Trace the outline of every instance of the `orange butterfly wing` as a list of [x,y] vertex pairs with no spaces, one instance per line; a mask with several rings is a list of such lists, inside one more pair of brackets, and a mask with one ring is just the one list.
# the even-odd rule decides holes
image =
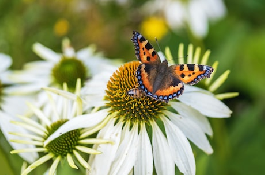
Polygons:
[[187,84],[193,85],[197,83],[202,79],[206,78],[207,77],[208,79],[213,71],[213,68],[209,66],[205,65],[193,64],[179,64],[177,65],[173,65],[169,67],[170,71],[174,73],[172,74],[176,74],[174,75],[183,82]]
[[161,62],[159,57],[157,53],[154,49],[152,45],[150,44],[148,40],[147,40],[139,33],[135,31],[133,32],[133,36],[131,40],[133,41],[135,49],[135,54],[138,60],[142,62],[143,63],[155,64],[159,64]]
[[[138,80],[139,89],[146,93],[144,94],[158,100],[168,102],[168,101],[177,97],[183,93],[184,89],[184,83],[192,85],[198,83],[201,79],[205,78],[209,78],[211,73],[213,72],[213,68],[209,66],[205,65],[191,64],[185,64],[173,65],[169,67],[167,62],[165,59],[162,64],[161,61],[157,53],[154,49],[152,45],[139,33],[134,31],[132,39],[135,49],[135,54],[137,58],[143,64],[140,64],[136,72],[136,76]],[[136,91],[128,91],[129,95],[137,94]],[[166,69],[164,68],[166,64]]]
[[159,100],[167,102],[172,99],[176,98],[183,93],[184,87],[184,85],[173,72],[169,72],[169,74],[165,74],[161,80],[158,85],[158,89],[154,91],[154,86],[156,79],[158,75],[157,74],[158,65],[152,64],[140,64],[137,70],[137,77],[139,85],[139,89],[140,89],[145,92],[146,95],[151,97],[157,100]]

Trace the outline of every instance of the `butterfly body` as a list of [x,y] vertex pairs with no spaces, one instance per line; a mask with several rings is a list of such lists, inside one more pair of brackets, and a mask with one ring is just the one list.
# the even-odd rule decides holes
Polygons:
[[140,89],[145,92],[146,95],[158,100],[162,101],[167,102],[172,99],[179,97],[183,93],[184,89],[184,83],[192,85],[198,83],[202,78],[209,77],[213,70],[213,68],[209,66],[205,65],[191,64],[180,64],[168,66],[168,60],[161,61],[158,55],[152,46],[141,34],[137,32],[133,32],[133,37],[131,40],[133,41],[135,48],[135,54],[137,58],[143,64],[140,64],[137,70],[136,75]]

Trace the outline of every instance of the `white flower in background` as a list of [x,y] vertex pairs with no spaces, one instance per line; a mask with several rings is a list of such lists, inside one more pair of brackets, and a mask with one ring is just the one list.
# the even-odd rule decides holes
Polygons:
[[224,4],[222,0],[167,0],[163,1],[157,0],[147,2],[144,6],[145,10],[151,13],[157,13],[157,11],[163,11],[165,17],[168,24],[171,28],[176,29],[184,27],[187,25],[196,37],[205,37],[208,32],[208,26],[210,21],[216,20],[223,17],[226,13],[226,9]]
[[99,0],[100,3],[105,4],[110,3],[108,2],[114,1],[120,5],[124,5],[128,3],[128,0]]
[[[128,174],[134,172],[134,174],[153,174],[153,169],[156,169],[157,174],[175,175],[175,165],[178,167],[179,171],[186,175],[195,175],[195,159],[188,139],[209,155],[214,152],[208,140],[206,135],[212,136],[213,132],[207,117],[220,118],[230,117],[232,111],[209,91],[196,87],[185,85],[184,94],[180,96],[177,100],[172,100],[167,104],[163,102],[152,99],[144,95],[136,98],[127,95],[127,91],[138,86],[137,80],[135,76],[136,69],[140,63],[137,60],[123,65],[112,75],[106,86],[106,94],[104,99],[105,105],[100,107],[94,108],[98,110],[95,114],[100,118],[112,117],[104,128],[99,131],[97,138],[111,140],[116,144],[112,145],[94,145],[94,149],[100,150],[103,154],[90,156],[89,161],[91,169],[87,174],[99,175],[116,174]],[[68,128],[78,128],[84,125],[82,118],[76,117],[73,123],[70,121],[66,123],[46,140],[51,141],[56,138],[62,133],[69,132]],[[200,48],[197,48],[193,57],[193,48],[191,44],[188,49],[188,63],[192,63],[199,62]],[[223,75],[210,85],[216,87],[221,85],[227,77]],[[184,62],[183,44],[179,46],[179,53],[180,63]],[[203,56],[201,63],[206,65],[209,55],[209,50]],[[170,63],[172,63],[172,57],[168,48],[165,53]],[[92,94],[90,94],[91,99],[95,104],[102,100],[96,97],[97,91],[94,99]],[[238,94],[230,94],[226,97],[232,97]],[[104,117],[102,111],[108,114]],[[152,135],[152,140],[148,137]],[[104,88],[98,87],[99,90]],[[104,94],[103,90],[100,94]]]
[[[70,167],[78,169],[77,165],[75,163],[76,159],[80,165],[86,169],[90,169],[90,167],[86,160],[82,157],[80,153],[93,154],[100,154],[101,152],[95,149],[89,148],[89,144],[113,144],[113,142],[109,140],[99,139],[88,137],[92,134],[98,131],[108,120],[93,114],[86,114],[82,115],[82,100],[80,97],[81,83],[80,78],[77,82],[76,94],[65,91],[52,88],[45,88],[49,100],[49,104],[53,110],[51,114],[47,115],[42,110],[31,103],[27,104],[33,114],[32,116],[24,115],[19,115],[17,119],[11,122],[15,126],[12,128],[21,128],[21,133],[17,129],[8,134],[19,136],[19,139],[15,139],[9,140],[12,142],[29,146],[26,148],[12,150],[11,153],[35,153],[42,152],[43,156],[39,158],[28,166],[21,174],[25,175],[29,173],[38,166],[50,160],[53,162],[49,171],[49,175],[53,175],[56,171],[58,165],[62,160],[66,159]],[[69,120],[74,123],[73,119],[78,116],[79,120],[83,117],[83,127],[88,129],[82,129],[66,128],[71,131],[65,133],[61,133],[59,137],[51,141],[45,140],[62,125]],[[50,92],[54,92],[58,94],[58,98],[54,99]],[[100,113],[107,115],[106,111],[102,110]],[[23,130],[29,131],[25,133]]]
[[2,84],[9,84],[10,82],[8,78],[8,74],[9,74],[8,68],[11,66],[12,62],[11,56],[10,58],[9,56],[2,53],[0,53],[0,63],[1,61],[0,68],[0,82],[1,80],[0,84],[2,88]]
[[15,71],[13,73],[10,77],[12,81],[17,85],[9,89],[9,94],[32,94],[36,92],[39,92],[41,87],[46,87],[50,86],[55,87],[60,87],[61,89],[63,83],[67,83],[69,89],[74,90],[76,83],[77,78],[81,78],[82,85],[92,76],[96,75],[98,73],[109,70],[113,71],[113,62],[105,58],[99,53],[95,53],[95,47],[91,46],[80,50],[77,52],[74,51],[73,47],[70,46],[70,41],[66,39],[63,42],[63,53],[57,53],[46,47],[38,43],[33,44],[33,48],[34,52],[44,60],[42,61],[34,61],[26,64],[23,70]]
[[[10,139],[15,139],[19,137],[15,136],[11,136],[7,133],[10,131],[14,131],[18,133],[20,133],[26,131],[22,128],[17,128],[10,124],[10,121],[14,119],[13,115],[14,116],[18,114],[23,113],[26,111],[26,106],[25,101],[30,101],[31,98],[23,97],[15,97],[7,95],[6,92],[8,89],[11,83],[8,77],[10,73],[8,69],[12,63],[12,59],[8,56],[1,53],[0,54],[0,106],[0,124],[1,130],[8,141]],[[20,156],[25,160],[29,162],[33,161],[37,158],[37,154],[35,153],[21,153]],[[15,143],[10,143],[11,146],[15,149],[32,148],[32,146],[23,145]]]
[[[56,87],[62,89],[63,82],[67,84],[69,91],[75,92],[76,79],[81,78],[82,88],[86,82],[87,84],[92,77],[99,73],[109,72],[109,74],[113,72],[116,68],[113,61],[108,60],[99,53],[95,53],[95,47],[91,46],[80,50],[77,52],[74,51],[73,47],[70,46],[70,42],[68,39],[64,39],[62,44],[63,46],[63,54],[56,53],[48,48],[38,43],[34,44],[33,47],[34,52],[41,57],[44,61],[34,61],[26,64],[23,70],[16,71],[12,71],[9,76],[10,80],[15,84],[7,89],[7,94],[15,96],[23,95],[24,97],[28,96],[32,98],[32,100],[36,100],[36,106],[41,107],[44,109],[45,114],[49,115],[52,111],[51,106],[47,105],[49,101],[46,94],[40,89],[43,87]],[[58,98],[55,95],[54,98]]]

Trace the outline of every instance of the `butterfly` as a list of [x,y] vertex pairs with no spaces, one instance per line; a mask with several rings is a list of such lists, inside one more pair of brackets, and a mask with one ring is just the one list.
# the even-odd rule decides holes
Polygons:
[[[138,79],[139,90],[144,92],[146,96],[148,96],[156,100],[167,102],[172,99],[179,97],[183,93],[184,89],[184,83],[191,85],[198,83],[201,79],[206,78],[210,78],[211,73],[213,72],[213,68],[209,66],[205,65],[193,64],[179,64],[168,66],[168,61],[165,59],[162,63],[160,58],[155,50],[151,44],[138,32],[134,31],[132,39],[135,49],[135,54],[137,58],[141,63],[138,67],[136,73],[137,81]],[[131,96],[137,96],[137,93],[141,94],[135,90],[129,90],[127,94]]]

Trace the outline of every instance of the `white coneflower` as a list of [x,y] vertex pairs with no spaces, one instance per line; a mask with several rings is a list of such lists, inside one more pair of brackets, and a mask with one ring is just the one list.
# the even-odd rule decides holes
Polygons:
[[208,26],[210,21],[213,21],[223,17],[226,13],[226,9],[224,4],[222,0],[168,0],[164,1],[156,0],[145,3],[147,4],[144,7],[145,11],[153,13],[157,13],[157,11],[162,11],[168,24],[172,29],[176,29],[184,27],[187,25],[193,34],[197,37],[205,37],[208,32]]
[[[138,83],[135,74],[140,63],[137,60],[123,65],[113,74],[107,84],[106,94],[104,99],[105,105],[97,108],[98,117],[102,117],[103,114],[98,112],[107,110],[109,114],[104,117],[112,117],[104,128],[100,130],[97,137],[103,139],[109,139],[114,141],[115,145],[94,145],[94,149],[100,150],[103,154],[90,156],[89,162],[91,169],[87,174],[99,175],[116,174],[129,174],[133,173],[139,175],[153,174],[153,169],[158,174],[175,175],[175,165],[177,165],[179,171],[186,175],[195,175],[195,159],[188,139],[209,155],[213,150],[205,134],[212,135],[212,130],[207,117],[230,117],[232,111],[209,91],[196,87],[185,85],[184,94],[177,99],[166,103],[152,99],[144,95],[135,98],[128,95],[127,92],[133,88],[138,87]],[[72,127],[77,128],[83,126],[78,122],[79,118],[75,118],[77,125],[75,125],[69,121],[56,131],[48,140],[52,140],[59,136],[59,133],[68,132],[67,127]],[[198,48],[193,57],[193,48],[189,45],[188,54],[188,63],[198,62],[200,53]],[[184,63],[183,56],[183,45],[180,45],[179,53],[180,63]],[[202,58],[202,63],[206,64],[209,54],[208,50]],[[167,48],[166,54],[170,63],[170,52]],[[216,83],[211,84],[221,84],[224,82],[217,79]],[[94,101],[99,101],[90,94]]]
[[88,47],[75,52],[73,47],[71,47],[69,39],[63,39],[63,53],[57,53],[39,43],[35,43],[33,46],[33,51],[44,60],[42,61],[34,61],[26,64],[23,70],[15,71],[14,70],[10,77],[12,81],[16,83],[16,86],[9,89],[9,93],[14,94],[32,94],[40,91],[40,88],[49,86],[56,87],[62,87],[63,83],[67,83],[69,89],[74,90],[76,84],[76,80],[80,78],[83,86],[86,80],[100,72],[109,70],[113,70],[113,62],[105,58],[99,53],[95,53],[95,47],[93,46]]
[[[77,82],[76,95],[69,92],[50,88],[44,88],[48,91],[55,92],[60,96],[58,98],[54,99],[52,95],[48,92],[48,97],[50,101],[49,105],[51,105],[53,110],[49,116],[39,108],[29,102],[28,106],[34,116],[22,115],[17,116],[20,119],[12,122],[17,127],[29,131],[27,132],[10,132],[11,135],[15,135],[21,137],[18,139],[9,141],[24,145],[31,145],[31,148],[17,149],[10,152],[13,153],[41,152],[44,155],[28,166],[22,173],[22,175],[26,175],[38,166],[50,160],[53,161],[49,173],[51,175],[55,174],[58,164],[64,159],[66,159],[70,167],[77,169],[78,168],[74,160],[75,159],[86,169],[90,169],[90,167],[86,160],[82,157],[80,153],[93,154],[100,154],[101,152],[95,149],[90,148],[89,145],[94,144],[101,144],[114,143],[109,140],[89,138],[90,135],[96,132],[100,129],[102,125],[108,121],[108,117],[105,121],[102,117],[100,118],[93,114],[86,114],[82,115],[82,100],[80,96],[81,83],[80,78]],[[67,121],[72,119],[77,116],[80,116],[84,121],[82,122],[87,129],[79,129],[67,128],[72,131],[66,133],[60,134],[60,136],[51,141],[45,140]],[[107,111],[101,111],[101,113],[107,115]]]
[[[10,139],[10,135],[8,133],[9,131],[24,132],[23,128],[19,128],[15,127],[12,125],[10,125],[10,120],[12,120],[14,115],[18,114],[19,113],[24,113],[26,108],[25,109],[26,105],[24,105],[25,101],[30,101],[30,99],[26,97],[19,97],[15,98],[6,94],[6,92],[8,89],[11,83],[8,77],[10,72],[8,69],[12,63],[12,59],[8,56],[4,54],[0,53],[0,63],[1,61],[0,68],[0,125],[2,133],[3,133],[7,140]],[[19,155],[25,160],[29,162],[33,162],[37,157],[37,153],[23,153]],[[18,149],[28,148],[28,146],[11,142],[10,144],[13,148]],[[12,136],[12,140],[13,139],[19,138],[16,136]],[[29,146],[30,147],[32,148],[32,146]]]

